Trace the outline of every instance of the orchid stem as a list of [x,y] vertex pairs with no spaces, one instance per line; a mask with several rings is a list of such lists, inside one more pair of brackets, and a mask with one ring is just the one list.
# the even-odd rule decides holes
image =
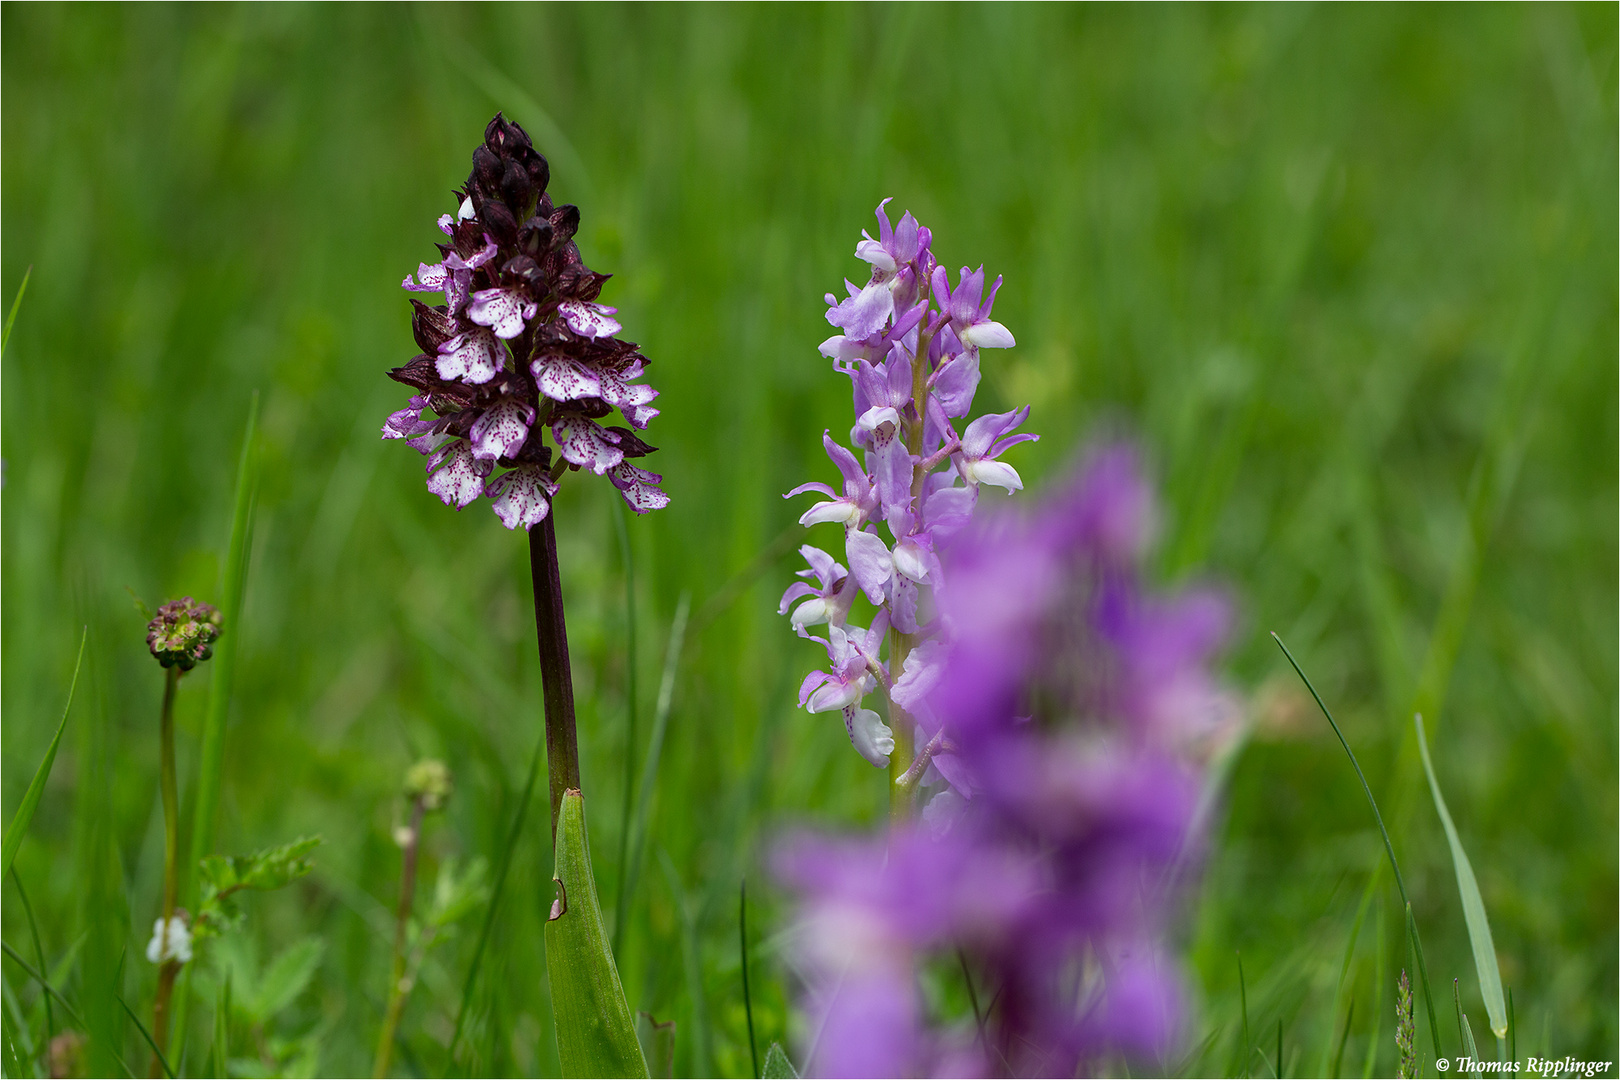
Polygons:
[[168,957],[168,938],[177,903],[178,865],[178,806],[173,708],[176,691],[181,670],[177,664],[166,669],[165,688],[161,714],[161,755],[160,790],[164,816],[165,856],[160,954],[162,958],[153,1016],[154,1055],[149,1070],[149,1076],[163,1076],[162,1054],[167,1046],[169,1010],[174,982],[181,964]]
[[529,528],[530,550],[538,651],[542,674],[552,837],[554,842],[564,793],[581,787],[573,690],[553,520],[554,509],[540,522]]

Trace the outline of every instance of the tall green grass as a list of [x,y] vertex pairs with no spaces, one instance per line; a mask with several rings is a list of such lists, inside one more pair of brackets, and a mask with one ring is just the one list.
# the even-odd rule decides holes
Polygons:
[[[557,1074],[542,944],[553,860],[546,829],[515,829],[541,721],[524,545],[482,509],[453,514],[424,490],[419,458],[376,434],[403,396],[381,373],[413,354],[400,278],[426,257],[481,126],[498,107],[527,125],[553,161],[554,195],[582,206],[581,246],[663,393],[650,436],[674,503],[627,523],[628,565],[608,486],[569,478],[557,515],[592,836],[630,1007],[676,1023],[676,1073],[750,1074],[749,1012],[759,1047],[801,1039],[785,909],[760,854],[791,823],[857,828],[882,820],[882,786],[836,724],[795,710],[792,690],[818,658],[774,613],[804,534],[780,492],[830,473],[818,435],[848,422],[849,391],[814,348],[828,334],[819,297],[859,270],[852,246],[882,196],[932,225],[941,257],[1006,275],[996,308],[1020,346],[985,366],[984,409],[1031,403],[1042,442],[1017,449],[1030,502],[1089,436],[1129,430],[1146,444],[1164,488],[1164,570],[1228,581],[1248,618],[1228,665],[1254,723],[1225,787],[1188,909],[1189,1073],[1226,1072],[1241,1056],[1242,1009],[1269,1057],[1280,1022],[1290,1070],[1339,1059],[1346,1073],[1393,1073],[1390,1003],[1406,921],[1355,778],[1262,631],[1274,626],[1307,665],[1364,768],[1391,831],[1435,986],[1474,969],[1445,831],[1433,814],[1408,716],[1420,708],[1437,741],[1457,836],[1473,860],[1522,1054],[1601,1057],[1620,1035],[1616,1014],[1616,17],[1612,7],[420,7],[407,18],[369,7],[0,5],[0,297],[29,289],[0,361],[1,820],[11,821],[53,736],[81,626],[91,628],[71,722],[17,858],[51,980],[82,1021],[99,1074],[148,1056],[119,1002],[145,1016],[154,977],[142,954],[161,882],[154,683],[126,585],[145,598],[215,594],[247,551],[233,672],[178,703],[182,778],[202,777],[223,731],[215,814],[187,810],[194,850],[242,851],[317,831],[330,841],[303,885],[252,900],[244,945],[271,958],[313,935],[327,943],[310,983],[264,1023],[265,1038],[318,1046],[322,1073],[365,1070],[382,1011],[389,942],[374,918],[394,890],[393,801],[403,767],[431,753],[456,771],[459,795],[422,855],[425,889],[448,857],[484,856],[507,870],[475,980],[479,924],[430,953],[401,1025],[401,1071]],[[254,541],[232,553],[245,406],[260,388]],[[189,1070],[210,1055],[225,976],[208,961],[192,971]],[[48,1025],[38,984],[7,958],[4,974],[36,1051]],[[26,958],[33,934],[8,880],[0,936]],[[749,1002],[743,1000],[734,903],[750,880]],[[681,596],[692,612],[666,692],[661,685]],[[663,703],[629,728],[631,673]],[[223,1030],[248,1054],[246,1014]],[[1485,1011],[1465,977],[1462,1008]]]

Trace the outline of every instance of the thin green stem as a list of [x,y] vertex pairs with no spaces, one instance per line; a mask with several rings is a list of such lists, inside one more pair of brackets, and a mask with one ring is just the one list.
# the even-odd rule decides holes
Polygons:
[[[23,905],[41,970],[45,969],[46,961],[41,939],[30,903],[17,870],[13,866],[11,875]],[[46,994],[42,996],[46,1020],[46,1046],[55,1038],[54,1018],[50,995]]]
[[178,844],[179,814],[175,756],[173,708],[181,669],[176,665],[166,669],[164,694],[161,713],[160,791],[164,817],[165,855],[163,886],[162,922],[159,930],[161,963],[158,988],[154,1004],[152,1035],[154,1056],[148,1075],[160,1075],[158,1070],[169,1071],[163,1054],[167,1046],[169,1011],[173,985],[181,964],[170,958],[169,937],[177,904],[178,882]]
[[740,959],[745,1010],[753,1076],[760,1076],[760,1071],[752,1012],[748,967],[748,941],[746,921],[747,902],[745,878],[740,883],[739,902],[739,927]]
[[411,821],[404,846],[401,883],[390,967],[389,996],[377,1049],[373,1077],[380,1078],[388,1076],[397,1028],[410,987],[406,971],[406,950],[408,925],[413,903],[422,824],[425,811],[424,796],[418,795],[412,801]]

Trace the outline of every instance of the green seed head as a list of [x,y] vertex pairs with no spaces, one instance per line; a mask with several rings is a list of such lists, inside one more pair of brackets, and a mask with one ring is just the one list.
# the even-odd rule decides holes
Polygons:
[[164,668],[178,666],[183,672],[212,657],[212,645],[221,633],[221,615],[214,606],[193,600],[190,596],[163,604],[148,625],[147,643],[152,654]]
[[423,759],[409,768],[405,780],[405,793],[408,798],[420,798],[424,809],[430,811],[441,809],[452,793],[453,785],[449,770],[442,761],[435,759]]

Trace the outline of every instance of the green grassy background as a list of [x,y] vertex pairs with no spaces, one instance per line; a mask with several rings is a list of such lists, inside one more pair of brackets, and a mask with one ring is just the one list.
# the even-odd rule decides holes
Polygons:
[[[592,834],[605,906],[613,905],[627,747],[642,756],[670,618],[683,591],[694,610],[621,967],[632,1006],[678,1022],[677,1069],[692,1075],[749,1073],[735,923],[738,879],[751,877],[754,993],[760,1043],[793,1035],[783,904],[762,879],[764,845],[788,821],[852,827],[880,819],[883,786],[833,721],[796,711],[791,693],[817,657],[774,613],[793,561],[769,553],[801,508],[778,493],[829,472],[817,436],[849,424],[847,386],[818,355],[824,293],[861,269],[852,247],[884,195],[932,226],[939,258],[1007,276],[996,309],[1020,346],[987,362],[980,411],[1032,402],[1041,441],[1016,455],[1033,499],[1088,437],[1125,430],[1143,439],[1166,493],[1162,572],[1226,580],[1246,614],[1227,666],[1257,725],[1236,766],[1183,932],[1195,1005],[1188,1072],[1272,1073],[1275,1062],[1243,1059],[1236,954],[1242,951],[1250,1026],[1269,1058],[1281,1024],[1285,1072],[1317,1071],[1353,1000],[1344,1071],[1390,1073],[1399,912],[1385,876],[1334,993],[1361,895],[1383,854],[1352,772],[1264,633],[1279,630],[1337,709],[1392,826],[1442,998],[1455,977],[1482,1036],[1481,1006],[1446,846],[1416,767],[1409,712],[1424,708],[1451,808],[1478,873],[1519,1022],[1519,1054],[1612,1058],[1616,1042],[1616,16],[1614,7],[686,7],[72,6],[0,5],[4,237],[0,298],[34,272],[3,367],[4,811],[8,822],[59,717],[81,625],[90,626],[88,678],[18,868],[65,991],[87,1005],[112,986],[145,1017],[155,975],[142,956],[161,884],[157,717],[162,682],[127,587],[152,604],[185,593],[216,600],[249,394],[262,393],[263,483],[227,752],[220,844],[234,852],[320,831],[317,872],[295,889],[251,901],[235,977],[314,937],[315,976],[271,1017],[237,1017],[236,1068],[367,1072],[384,996],[402,772],[421,753],[448,759],[459,791],[427,834],[426,887],[446,856],[496,856],[541,727],[525,545],[482,508],[455,515],[424,490],[418,458],[376,434],[405,393],[382,376],[413,353],[400,278],[433,252],[434,224],[496,107],[525,124],[553,164],[553,195],[582,207],[580,243],[664,395],[651,433],[673,505],[630,525],[637,589],[637,738],[628,744],[625,583],[609,486],[575,475],[556,504]],[[555,1071],[539,928],[552,895],[546,830],[531,826],[519,847],[461,1067],[481,1074]],[[436,949],[405,1014],[400,1072],[439,1072],[474,933]],[[208,672],[180,688],[181,777],[191,782]],[[192,1068],[209,1045],[214,961],[196,974]],[[37,991],[8,961],[5,1005],[40,1023]],[[29,926],[8,880],[3,937],[31,957]],[[126,1025],[119,1051],[144,1061]]]

